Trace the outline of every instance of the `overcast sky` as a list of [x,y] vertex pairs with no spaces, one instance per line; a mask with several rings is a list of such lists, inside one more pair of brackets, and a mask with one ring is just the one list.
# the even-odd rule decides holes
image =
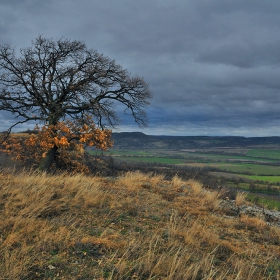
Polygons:
[[[83,41],[91,48],[115,60],[134,75],[142,76],[149,85],[154,97],[147,111],[150,126],[144,129],[139,129],[131,117],[124,117],[118,131],[141,131],[147,134],[180,135],[207,135],[280,136],[280,0],[135,0],[0,0],[0,44],[8,43],[19,48],[31,45],[31,41],[40,35],[49,38],[58,39],[62,37]],[[7,114],[0,112],[2,118],[0,130],[4,130],[12,120]]]

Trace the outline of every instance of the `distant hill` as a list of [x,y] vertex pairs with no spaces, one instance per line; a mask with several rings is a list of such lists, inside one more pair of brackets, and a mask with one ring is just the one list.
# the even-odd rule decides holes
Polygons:
[[253,146],[268,148],[268,147],[275,148],[280,148],[280,137],[253,137],[231,136],[163,136],[147,135],[143,133],[139,132],[123,132],[119,133],[113,133],[112,137],[114,141],[114,148],[124,148],[136,149],[149,148],[153,149],[157,148],[178,149],[212,148],[239,147],[255,147]]

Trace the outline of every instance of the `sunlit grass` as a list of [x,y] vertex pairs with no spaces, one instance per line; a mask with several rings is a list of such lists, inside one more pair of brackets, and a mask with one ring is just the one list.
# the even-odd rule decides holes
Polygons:
[[267,225],[265,221],[259,218],[245,216],[227,217],[220,206],[222,192],[205,190],[201,184],[193,180],[185,181],[176,175],[168,181],[163,174],[129,172],[117,177],[96,177],[77,175],[48,175],[44,173],[1,171],[0,176],[1,195],[0,200],[0,264],[1,278],[6,279],[159,279],[278,279],[279,263],[278,264],[280,232],[279,228]]
[[245,204],[246,200],[246,198],[247,194],[241,191],[238,191],[236,197],[235,202],[236,206],[239,206]]

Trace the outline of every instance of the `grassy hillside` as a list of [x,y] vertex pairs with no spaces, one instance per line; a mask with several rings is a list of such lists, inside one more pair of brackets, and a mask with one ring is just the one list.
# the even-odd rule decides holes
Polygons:
[[[177,176],[167,182],[163,175],[144,174],[137,172],[130,172],[118,177],[94,177],[79,175],[71,176],[63,174],[53,176],[26,172],[16,174],[8,171],[1,171],[0,176],[1,195],[0,200],[0,263],[1,279],[159,279],[280,279],[280,227],[269,225],[262,218],[234,215],[224,208],[223,193],[205,190],[200,184],[192,180],[185,182]],[[238,194],[235,205],[242,205],[246,203],[243,194]]]
[[[219,147],[186,149],[171,149],[167,148],[147,149],[110,149],[107,151],[87,150],[92,154],[110,158],[111,162],[115,163],[115,167],[120,167],[127,166],[127,168],[149,169],[157,167],[176,171],[180,170],[185,173],[189,173],[195,170],[200,174],[196,178],[201,179],[201,173],[208,173],[209,177],[214,177],[217,179],[203,181],[208,186],[211,181],[211,187],[223,186],[228,188],[250,192],[249,198],[258,203],[265,204],[271,208],[277,208],[280,212],[280,152],[279,147],[270,148],[270,144],[264,149],[257,146],[251,147]],[[210,144],[211,137],[205,137],[205,141]],[[227,138],[232,139],[232,137]]]

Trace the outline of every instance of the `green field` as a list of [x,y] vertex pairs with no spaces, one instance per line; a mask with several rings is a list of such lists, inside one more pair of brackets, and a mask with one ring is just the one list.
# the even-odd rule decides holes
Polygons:
[[182,160],[178,159],[169,158],[161,157],[147,157],[143,156],[141,157],[117,157],[118,160],[126,161],[130,162],[153,163],[169,164],[173,165],[182,164],[183,162]]
[[278,166],[264,165],[256,163],[230,163],[232,164],[226,163],[217,163],[219,164],[212,163],[207,164],[212,167],[214,167],[222,171],[226,171],[231,173],[235,173],[256,176],[267,175],[274,176],[279,175],[280,177],[280,167]]
[[[246,156],[242,156],[233,154],[224,154],[222,150],[221,153],[206,151],[202,152],[198,151],[191,152],[187,151],[174,151],[161,149],[155,150],[131,150],[111,149],[107,151],[96,151],[88,150],[91,154],[111,156],[119,161],[139,162],[171,164],[175,164],[213,168],[225,172],[255,176],[280,176],[280,162],[277,161],[278,157],[280,158],[280,151],[276,150],[259,150],[255,149],[247,151]],[[278,182],[275,177],[273,182]]]
[[[94,151],[90,150],[89,152],[93,154],[110,156],[118,161],[146,163],[157,163],[171,165],[184,165],[194,167],[206,167],[217,171],[243,175],[245,179],[260,180],[275,183],[280,182],[278,175],[280,178],[280,163],[277,162],[277,158],[280,157],[280,151],[276,150],[259,150],[255,149],[247,151],[246,156],[235,155],[239,152],[238,151],[234,154],[224,154],[224,150],[219,153],[208,151],[196,151],[192,152],[188,151],[176,151],[160,149],[154,150],[129,150],[113,149],[106,151]],[[267,155],[267,159],[263,157]]]
[[255,157],[255,158],[276,159],[280,160],[280,152],[279,150],[275,150],[259,149],[252,149],[247,152],[246,156]]
[[279,184],[280,182],[280,176],[248,176],[246,177],[252,180],[257,180],[265,182],[268,182],[274,184]]
[[231,155],[212,153],[205,153],[197,152],[193,153],[185,153],[185,155],[186,157],[195,158],[202,160],[205,162],[213,161],[218,162],[225,162],[229,161],[244,162],[242,161],[251,162],[249,161],[256,162],[256,161],[263,162],[272,163],[277,162],[277,160],[272,158],[266,158],[264,161],[264,158],[260,158],[248,156]]

